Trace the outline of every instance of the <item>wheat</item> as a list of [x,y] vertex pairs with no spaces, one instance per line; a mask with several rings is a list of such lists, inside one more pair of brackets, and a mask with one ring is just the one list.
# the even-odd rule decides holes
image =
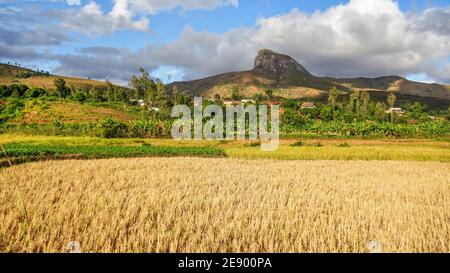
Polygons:
[[366,252],[368,242],[375,241],[387,252],[450,252],[450,175],[448,163],[429,162],[337,161],[290,161],[182,158],[120,159],[31,163],[0,170],[0,251],[35,252],[66,252],[69,242],[79,242],[84,252]]

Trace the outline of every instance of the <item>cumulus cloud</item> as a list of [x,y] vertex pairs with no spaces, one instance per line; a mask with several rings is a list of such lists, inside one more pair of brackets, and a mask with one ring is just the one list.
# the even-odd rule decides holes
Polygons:
[[[179,40],[161,47],[148,47],[139,53],[163,64],[185,67],[191,72],[187,77],[206,76],[222,71],[243,70],[251,68],[256,51],[261,48],[270,48],[290,55],[298,60],[314,73],[321,75],[345,77],[359,76],[377,76],[394,74],[407,75],[411,73],[418,73],[431,68],[430,63],[450,55],[450,36],[447,32],[449,16],[434,16],[446,13],[449,9],[437,9],[427,10],[418,15],[409,15],[402,13],[395,2],[388,0],[369,1],[353,0],[346,4],[339,5],[322,12],[308,14],[296,9],[286,14],[258,20],[256,27],[234,29],[222,35],[198,32],[188,28],[183,33]],[[450,78],[450,76],[438,78],[449,82]]]
[[[261,48],[269,48],[292,56],[317,75],[343,77],[397,75],[406,76],[410,74],[426,73],[430,77],[438,81],[450,83],[449,63],[450,49],[449,18],[448,13],[450,8],[435,8],[426,10],[418,14],[409,14],[402,12],[394,1],[388,0],[367,1],[361,0],[353,0],[348,3],[335,6],[323,11],[317,11],[313,13],[305,13],[297,9],[281,15],[259,19],[254,27],[233,29],[223,34],[218,34],[197,31],[189,27],[185,28],[180,37],[176,41],[160,46],[149,45],[134,53],[121,51],[118,58],[118,53],[111,54],[114,58],[114,63],[109,63],[109,59],[99,55],[91,56],[97,66],[95,72],[98,77],[114,74],[114,76],[128,78],[129,73],[122,71],[128,69],[135,71],[140,65],[152,70],[162,66],[176,67],[184,71],[186,79],[191,79],[231,71],[251,69],[256,52]],[[84,73],[78,66],[83,65],[83,53],[61,61],[60,71],[69,70]]]
[[438,33],[444,35],[450,35],[450,6],[443,9],[433,8],[426,10],[423,14],[416,16],[414,21],[413,27],[420,31],[430,31]]
[[[157,14],[162,11],[172,10],[178,8],[185,10],[204,9],[213,9],[217,7],[226,5],[237,6],[240,0],[158,0],[114,0],[112,10],[108,13],[103,13],[100,5],[96,1],[91,1],[78,9],[72,9],[50,12],[50,16],[59,18],[62,27],[74,31],[92,36],[111,34],[117,30],[128,29],[145,32],[149,30],[149,19],[145,16]],[[80,1],[72,0],[68,0],[69,4],[81,4]]]
[[70,9],[58,11],[53,10],[48,13],[49,17],[60,19],[60,27],[91,36],[110,34],[117,30],[124,29],[131,29],[141,31],[148,31],[149,20],[146,18],[134,19],[133,13],[128,8],[128,0],[116,0],[113,8],[111,12],[104,14],[100,5],[93,1],[85,5],[78,9]]

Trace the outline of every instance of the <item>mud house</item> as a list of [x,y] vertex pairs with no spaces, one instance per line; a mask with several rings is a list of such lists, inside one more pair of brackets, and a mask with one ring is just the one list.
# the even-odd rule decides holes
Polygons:
[[316,105],[312,102],[305,102],[301,105],[301,109],[312,109],[316,108]]

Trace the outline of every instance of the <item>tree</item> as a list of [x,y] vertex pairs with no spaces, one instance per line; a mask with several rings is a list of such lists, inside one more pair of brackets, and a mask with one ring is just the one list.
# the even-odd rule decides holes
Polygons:
[[108,79],[105,81],[106,87],[106,97],[108,101],[115,101],[116,99],[115,93],[116,93],[115,87]]
[[258,106],[265,98],[262,94],[258,93],[255,93],[253,96],[253,99],[256,103]]
[[386,116],[386,108],[383,102],[377,102],[375,106],[374,113],[375,117],[380,121],[384,121]]
[[65,80],[62,78],[57,78],[54,80],[54,84],[56,88],[56,89],[59,93],[62,98],[66,98],[69,94],[69,88],[67,88]]
[[370,95],[369,93],[364,91],[360,95],[360,102],[359,106],[358,113],[359,118],[364,119],[362,118],[367,118],[368,113],[369,109],[370,101]]
[[360,101],[359,103],[360,97],[361,92],[357,90],[355,90],[355,92],[354,90],[350,96],[348,107],[348,111],[351,113],[356,113],[359,107]]
[[267,89],[264,91],[269,100],[273,100],[273,90],[269,89]]
[[215,94],[214,96],[214,100],[216,104],[219,104],[221,102],[221,98],[219,94]]
[[394,93],[390,93],[387,99],[388,106],[391,108],[393,108],[395,105],[397,98]]
[[122,88],[118,88],[116,94],[116,100],[120,101],[124,103],[128,103],[129,101],[129,94],[127,90],[128,89]]
[[157,87],[155,83],[150,77],[149,73],[143,68],[140,68],[141,76],[139,77],[133,76],[130,83],[132,87],[135,91],[138,99],[142,99],[146,100],[149,105],[154,105],[157,95]]
[[333,120],[336,116],[336,109],[338,97],[338,92],[336,87],[334,86],[330,91],[329,93],[328,102],[331,107],[332,114],[333,116]]
[[102,92],[94,87],[93,86],[89,92],[89,94],[91,98],[91,100],[95,102],[99,102],[103,100]]
[[388,106],[390,107],[389,111],[391,116],[391,123],[395,122],[394,121],[394,113],[391,108],[393,108],[395,105],[397,98],[394,93],[391,92],[388,97],[387,100]]
[[189,105],[191,101],[190,97],[186,95],[176,92],[173,95],[174,104],[177,105]]
[[239,100],[243,97],[241,97],[239,87],[235,86],[232,88],[232,92],[231,99],[234,100]]
[[156,96],[154,102],[158,107],[163,108],[167,107],[168,103],[168,96],[167,92],[166,87],[162,81],[161,80],[157,80],[156,83]]

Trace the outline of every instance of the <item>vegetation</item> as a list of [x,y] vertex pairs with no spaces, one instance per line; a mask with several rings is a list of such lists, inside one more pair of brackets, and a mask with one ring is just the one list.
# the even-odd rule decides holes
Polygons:
[[141,157],[157,156],[161,157],[172,156],[185,156],[208,157],[219,157],[224,156],[224,152],[220,149],[209,147],[175,147],[153,146],[144,143],[140,146],[98,146],[94,145],[82,146],[53,145],[37,144],[8,144],[5,149],[9,157],[16,163],[45,159],[59,159],[72,158],[83,159],[106,158]]
[[[137,147],[138,151],[143,146],[180,148],[187,147],[198,149],[209,148],[220,151],[210,156],[224,156],[232,158],[251,159],[302,160],[377,160],[428,161],[450,162],[450,142],[446,141],[422,140],[338,140],[323,139],[319,141],[315,139],[291,140],[282,140],[278,150],[270,153],[260,151],[260,142],[220,141],[176,141],[169,139],[110,138],[92,137],[75,137],[16,135],[0,135],[0,143],[8,147],[22,147],[30,150],[32,157],[22,157],[20,162],[35,160],[35,151],[41,151],[39,146],[51,151],[58,151],[63,150],[68,151],[61,154],[53,153],[44,154],[40,159],[49,159],[68,158],[67,153],[82,158],[87,158],[81,155],[86,150],[99,151],[104,148],[97,149],[98,146],[106,147]],[[136,151],[132,156],[147,156]],[[172,156],[170,150],[166,156]],[[111,153],[109,157],[115,157]],[[80,152],[76,152],[79,147]]]
[[375,240],[381,243],[383,252],[431,252],[448,253],[450,249],[448,222],[450,215],[450,180],[447,163],[379,162],[287,161],[246,161],[230,159],[153,158],[143,159],[105,159],[99,160],[32,163],[1,170],[0,181],[0,232],[2,240],[0,252],[66,252],[68,243],[72,241],[80,242],[82,252],[257,252],[367,252],[367,242]]
[[[170,117],[171,107],[178,104],[192,105],[191,100],[188,96],[177,93],[169,95],[164,84],[158,80],[153,80],[147,71],[141,68],[141,75],[132,77],[130,81],[131,89],[115,86],[107,79],[104,90],[93,87],[89,90],[72,85],[68,86],[64,78],[55,78],[54,83],[55,89],[50,90],[17,84],[6,86],[0,86],[0,96],[6,99],[0,105],[0,132],[8,133],[22,132],[49,135],[54,134],[100,136],[108,138],[143,137],[169,137],[173,118]],[[317,136],[338,137],[395,138],[450,136],[450,116],[447,111],[432,109],[417,102],[402,105],[404,113],[389,111],[396,105],[396,96],[392,92],[386,101],[372,101],[368,92],[354,91],[347,100],[337,88],[333,87],[329,94],[328,103],[315,102],[314,107],[302,108],[303,100],[282,99],[281,104],[282,111],[281,120],[281,130],[283,134],[309,133]],[[89,104],[98,107],[103,104],[107,107],[120,107],[122,112],[128,112],[130,108],[139,113],[131,119],[116,114],[109,116],[101,115],[97,118],[88,119],[78,118],[75,125],[72,119],[68,120],[64,118],[64,113],[60,114],[38,108],[29,109],[27,100],[37,100],[30,105],[44,105],[52,101],[58,101],[70,104]],[[268,89],[262,94],[254,94],[256,105],[275,100],[272,90]],[[242,98],[239,87],[233,86],[231,99],[238,100]],[[205,100],[204,106],[214,103],[221,104],[221,99],[218,94],[213,101]],[[42,117],[41,112],[54,118],[44,118],[36,120],[36,116]],[[138,106],[138,101],[143,101],[145,105]],[[21,124],[19,117],[24,121],[25,125]]]

